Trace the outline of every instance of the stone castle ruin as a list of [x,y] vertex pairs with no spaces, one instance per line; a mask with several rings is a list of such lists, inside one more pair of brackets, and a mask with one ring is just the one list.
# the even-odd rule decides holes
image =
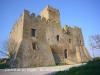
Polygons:
[[[61,26],[60,19],[60,15],[59,10],[56,9],[48,5],[40,14],[41,15],[35,16],[35,14],[33,13],[29,14],[31,13],[27,10],[24,10],[17,22],[15,22],[14,26],[10,34],[10,39],[9,37],[10,43],[9,41],[9,47],[10,59],[6,62],[12,67],[23,67],[40,66],[45,66],[59,64],[61,63],[74,64],[82,62],[87,62],[92,59],[87,50],[84,44],[84,42],[81,28],[74,26],[73,28],[69,26],[65,25],[63,29]],[[10,44],[11,43],[12,41],[12,44]]]

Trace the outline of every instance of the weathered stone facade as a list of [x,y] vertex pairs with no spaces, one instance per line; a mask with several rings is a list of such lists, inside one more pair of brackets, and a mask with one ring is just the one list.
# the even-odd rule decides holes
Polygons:
[[[10,35],[10,40],[14,39],[13,40],[16,42],[11,45],[9,45],[9,53],[13,52],[9,61],[8,60],[8,65],[9,63],[11,67],[23,67],[40,66],[44,66],[53,65],[57,63],[64,63],[73,64],[82,62],[86,62],[92,59],[87,50],[84,44],[83,36],[82,33],[81,28],[76,27],[76,26],[72,28],[66,25],[65,25],[63,29],[60,24],[60,15],[59,10],[56,9],[50,6],[48,6],[40,13],[41,14],[37,16],[36,17],[34,13],[30,14],[29,11],[25,10],[23,12],[18,21],[15,23]],[[15,47],[14,46],[16,44],[15,49],[12,50],[11,46]],[[81,59],[82,57],[82,61]]]

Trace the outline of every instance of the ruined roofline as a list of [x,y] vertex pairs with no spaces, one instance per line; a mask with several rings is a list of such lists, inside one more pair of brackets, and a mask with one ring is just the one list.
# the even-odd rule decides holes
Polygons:
[[47,7],[58,12],[59,12],[59,10],[49,5]]
[[72,26],[64,25],[63,29],[65,27],[72,29],[77,29],[81,30],[81,28],[76,26],[70,27]]
[[[48,19],[47,21],[45,17],[41,17],[40,15],[35,16],[37,15],[35,13],[31,13],[31,15],[29,11],[24,9],[23,13],[24,13],[28,15],[33,18],[38,19],[36,20],[40,20],[47,23],[55,24],[56,25],[60,24],[60,23],[52,20],[52,21]],[[71,27],[67,25],[64,25],[64,27],[60,26],[62,27],[62,30],[65,26],[69,28],[67,29],[82,29],[76,26],[72,27]],[[14,28],[18,21],[20,21],[23,14],[22,13],[20,17],[17,21],[16,20],[12,29]],[[11,31],[10,34],[12,31],[11,29]]]
[[29,11],[24,9],[24,13],[30,16],[30,17],[34,18],[38,20],[40,20],[47,23],[59,24],[61,23],[51,20],[48,19],[48,21],[45,17],[41,17],[40,15],[35,16],[37,15],[35,13],[31,13],[31,15]]
[[[58,13],[59,14],[60,14],[58,9],[55,8],[49,5],[47,5],[43,10],[47,9],[47,10]],[[40,14],[42,12],[41,10]]]

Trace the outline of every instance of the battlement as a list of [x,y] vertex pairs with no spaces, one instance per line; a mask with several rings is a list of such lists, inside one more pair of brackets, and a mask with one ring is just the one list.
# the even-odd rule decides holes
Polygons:
[[35,13],[32,13],[31,16],[34,17],[36,16]]
[[64,29],[82,29],[76,26],[72,27],[71,27],[67,25],[66,26],[65,24]]
[[30,13],[28,10],[24,9],[24,14],[25,14],[29,15]]
[[61,23],[54,21],[56,20],[51,20],[41,16],[42,15],[37,15],[37,17],[35,13],[30,13],[28,10],[24,10],[23,14],[24,12],[24,15],[26,15],[32,18],[43,21],[44,22],[53,24],[57,25],[55,24],[59,24]]
[[79,31],[80,33],[81,29],[81,28],[74,26],[75,27],[71,27],[67,25],[66,24],[63,28],[63,32],[66,34],[72,33],[73,29],[75,31]]
[[82,29],[76,26],[74,26],[73,29],[81,30]]

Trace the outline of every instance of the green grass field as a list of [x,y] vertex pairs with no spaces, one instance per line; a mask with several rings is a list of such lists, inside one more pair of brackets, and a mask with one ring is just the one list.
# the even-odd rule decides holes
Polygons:
[[98,60],[96,60],[88,62],[86,65],[81,66],[77,67],[73,67],[68,70],[64,71],[60,71],[53,75],[100,75],[100,59]]

